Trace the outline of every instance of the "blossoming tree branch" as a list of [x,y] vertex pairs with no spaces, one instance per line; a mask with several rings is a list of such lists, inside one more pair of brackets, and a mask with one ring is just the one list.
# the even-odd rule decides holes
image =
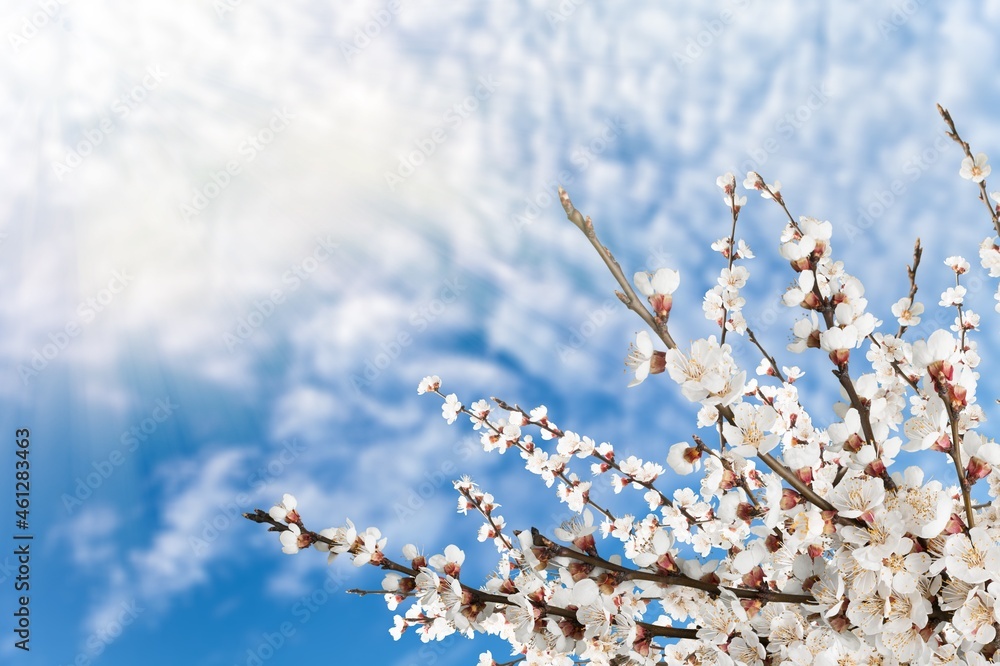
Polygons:
[[[979,666],[1000,660],[1000,446],[981,432],[987,416],[977,395],[980,316],[966,307],[963,279],[971,264],[959,255],[943,259],[955,276],[935,304],[954,312],[953,325],[916,340],[906,332],[922,320],[916,272],[924,253],[918,239],[908,271],[909,291],[892,306],[892,330],[868,310],[863,286],[833,251],[831,223],[792,213],[778,184],[750,171],[741,185],[772,203],[786,223],[780,237],[779,253],[790,265],[795,279],[783,295],[784,305],[802,312],[787,352],[825,354],[837,384],[836,423],[820,429],[800,401],[795,381],[804,374],[765,349],[742,314],[752,251],[736,234],[746,198],[729,172],[717,180],[731,219],[730,234],[711,245],[725,259],[716,285],[706,293],[701,309],[719,332],[680,348],[669,329],[679,274],[668,267],[628,278],[587,217],[559,190],[568,219],[584,234],[618,283],[617,297],[646,323],[626,357],[634,386],[660,373],[670,377],[686,399],[700,405],[696,424],[705,434],[671,445],[664,460],[676,475],[701,475],[700,483],[666,494],[657,485],[667,468],[556,425],[544,405],[527,410],[497,398],[464,403],[434,375],[421,380],[417,393],[438,395],[448,424],[467,417],[487,452],[517,451],[529,473],[538,475],[578,517],[550,533],[510,529],[493,496],[467,478],[454,482],[460,512],[481,515],[479,541],[491,541],[500,556],[495,573],[479,587],[461,577],[465,554],[453,544],[428,557],[409,544],[393,559],[378,528],[347,525],[314,531],[306,526],[295,498],[288,494],[273,508],[244,515],[275,532],[288,555],[310,548],[384,570],[381,593],[392,611],[407,603],[390,631],[397,639],[410,628],[425,642],[454,634],[495,634],[511,644],[511,657],[482,653],[478,666],[513,664],[744,664],[753,665],[926,664]],[[989,160],[962,140],[949,113],[939,106],[948,134],[964,151],[959,175],[975,184],[993,225],[977,256],[991,277],[1000,277],[1000,192],[988,192]],[[644,516],[619,514],[590,497],[594,482],[640,492],[650,512]],[[901,452],[939,451],[955,478],[927,482],[920,467],[897,468]],[[737,365],[728,339],[743,335],[761,356],[755,379]]]

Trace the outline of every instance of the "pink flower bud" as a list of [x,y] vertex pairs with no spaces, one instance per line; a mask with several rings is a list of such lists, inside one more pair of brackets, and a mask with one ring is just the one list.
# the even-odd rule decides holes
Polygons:
[[802,502],[802,495],[793,489],[788,488],[784,488],[782,492],[782,497],[779,505],[782,510],[790,510]]
[[965,531],[965,525],[957,514],[953,512],[944,530],[946,534],[958,534]]
[[967,466],[967,477],[969,481],[974,482],[989,475],[992,469],[991,465],[985,461],[973,456]]

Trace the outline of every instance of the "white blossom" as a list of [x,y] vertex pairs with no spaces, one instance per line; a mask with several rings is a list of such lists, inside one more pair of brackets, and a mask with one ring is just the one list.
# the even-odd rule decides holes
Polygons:
[[[544,507],[536,493],[553,492],[563,505],[552,521],[507,524],[496,499],[465,476],[454,482],[458,511],[478,521],[473,529],[481,542],[491,541],[500,559],[482,586],[466,581],[466,553],[454,543],[427,557],[412,543],[402,546],[402,560],[393,560],[380,529],[347,524],[314,532],[294,495],[286,494],[268,510],[244,514],[275,532],[284,554],[315,548],[331,560],[347,552],[354,565],[379,568],[378,593],[396,614],[389,632],[397,640],[409,629],[425,642],[452,635],[490,634],[510,644],[512,660],[534,665],[688,664],[822,666],[855,664],[985,666],[1000,627],[1000,449],[987,417],[995,411],[985,378],[997,324],[964,306],[980,296],[957,282],[971,267],[959,254],[944,259],[956,283],[941,290],[939,305],[953,310],[928,314],[912,293],[892,304],[889,325],[875,317],[861,280],[847,271],[857,258],[834,251],[835,224],[803,215],[780,230],[778,250],[790,267],[791,284],[781,297],[785,305],[808,313],[793,324],[786,351],[804,354],[799,366],[768,349],[767,320],[746,303],[750,248],[734,234],[711,242],[727,261],[703,271],[711,282],[701,309],[721,335],[692,340],[683,350],[671,341],[683,328],[667,323],[681,275],[671,268],[633,274],[634,286],[653,311],[631,304],[653,328],[638,332],[627,359],[633,387],[651,375],[667,371],[676,386],[635,410],[612,416],[670,428],[656,438],[630,437],[618,445],[555,426],[547,406],[525,409],[499,399],[473,401],[467,412],[485,451],[503,454],[537,478],[505,487],[521,502]],[[417,393],[437,395],[445,421],[452,425],[464,408],[457,394],[443,395],[438,375],[420,380]],[[679,394],[695,404],[687,413],[701,431],[686,441],[663,440],[683,411],[673,398]],[[735,223],[747,198],[736,194],[737,179],[729,172],[716,180]],[[1000,278],[1000,244],[991,236],[978,245],[979,259],[991,278]],[[750,171],[742,185],[784,205],[779,186]],[[961,176],[979,183],[991,172],[985,154],[963,160]],[[401,486],[388,465],[373,482],[379,490]],[[896,462],[915,452],[923,457],[900,472]],[[476,666],[496,666],[499,660],[486,650]],[[571,219],[588,228],[560,191]],[[398,504],[397,514],[405,521],[412,506]],[[671,349],[656,352],[651,333]]]
[[971,180],[976,183],[980,183],[990,174],[991,168],[988,162],[988,156],[984,153],[979,153],[974,158],[966,157],[962,161],[959,175],[963,178]]

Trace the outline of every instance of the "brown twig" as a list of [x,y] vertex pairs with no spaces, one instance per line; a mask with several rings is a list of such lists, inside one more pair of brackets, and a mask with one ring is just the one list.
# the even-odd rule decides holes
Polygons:
[[564,557],[622,574],[625,580],[646,580],[666,586],[677,586],[700,590],[714,596],[718,596],[724,591],[729,591],[739,598],[759,600],[765,603],[772,602],[807,604],[817,603],[815,599],[810,595],[784,593],[775,591],[721,586],[707,581],[691,578],[681,573],[659,573],[628,568],[611,562],[555,543],[533,528],[531,532],[534,545],[549,550],[557,557]]
[[566,191],[560,186],[558,190],[560,199],[568,218],[572,222],[584,233],[619,284],[623,291],[615,293],[627,308],[638,314],[659,337],[669,349],[674,349],[678,346],[668,331],[666,322],[658,317],[654,317],[644,306],[616,260],[606,246],[601,243],[597,236],[592,222],[589,216],[585,218],[573,205]]
[[[628,294],[618,294],[624,304],[639,315],[660,337],[670,349],[676,349],[677,345],[667,331],[665,322],[652,316],[641,303],[623,273],[619,265],[610,252],[598,239],[591,219],[582,215],[573,205],[564,189],[559,187],[560,199],[569,219],[586,235],[618,282]],[[834,507],[823,499],[797,477],[793,471],[768,454],[758,454],[758,457],[809,501],[825,511],[835,511]],[[733,411],[727,406],[718,406],[719,413],[730,423],[734,423]],[[784,208],[784,203],[779,198],[779,202]]]
[[[599,505],[590,498],[588,493],[584,501],[601,513],[612,522],[616,521],[616,516],[608,510]],[[481,421],[498,437],[502,438],[502,430],[486,418]],[[574,482],[562,471],[554,472],[555,477],[563,481],[568,487],[573,488]],[[522,451],[530,454],[530,450],[522,441],[520,437],[513,443]],[[478,419],[478,416],[472,413],[469,409],[462,405],[459,411],[469,416]],[[444,399],[445,397],[438,388],[432,391]]]
[[[858,411],[867,444],[871,445],[875,449],[877,456],[881,457],[881,448],[875,440],[867,406],[859,398],[850,375],[848,363],[844,363],[833,372],[849,396],[853,407]],[[813,280],[812,291],[820,305],[816,308],[821,314],[828,330],[834,328],[834,308],[829,299],[822,295],[818,278]],[[768,192],[771,196],[782,208],[794,229],[801,235],[802,231],[795,221],[783,199],[764,185],[763,189]],[[816,275],[819,259],[812,255],[809,259],[809,269]]]
[[733,474],[755,508],[758,512],[762,509],[759,501],[750,488],[745,476],[734,469],[731,462],[720,454],[704,444],[703,440],[695,434],[691,437],[697,448],[706,453],[719,460],[725,470]]
[[[969,144],[960,137],[950,113],[939,104],[937,104],[937,108],[940,114],[948,126],[947,135],[953,140],[961,146],[967,158],[971,160],[975,159],[971,151]],[[988,208],[994,227],[995,232],[1000,236],[1000,217],[995,206],[989,203],[989,197],[984,179],[979,184],[980,193],[979,197]]]
[[503,534],[501,529],[497,524],[492,516],[491,512],[487,512],[478,500],[472,497],[471,493],[467,489],[459,488],[458,491],[466,500],[474,506],[477,510],[488,522],[496,538],[500,538],[503,543],[508,550],[513,550],[512,542]]
[[961,491],[967,519],[967,525],[969,529],[975,527],[974,513],[971,496],[971,486],[966,475],[961,454],[961,442],[958,427],[958,416],[947,394],[947,388],[942,385],[939,389],[938,394],[946,409],[950,425],[952,444],[949,453],[953,460]]
[[780,370],[774,357],[767,352],[758,340],[753,331],[748,326],[747,331],[748,339],[754,344],[769,363],[774,374],[778,379],[784,383],[787,381]]
[[[731,272],[733,266],[736,252],[735,247],[735,236],[740,207],[736,205],[735,178],[734,178],[730,195],[730,206],[732,222],[731,227],[731,232],[728,241],[728,268]],[[721,326],[720,345],[725,343],[728,330],[726,325],[728,318],[728,308],[724,306],[724,312]]]
[[[910,283],[908,299],[911,307],[913,306],[915,297],[918,290],[916,279],[917,270],[922,256],[922,249],[920,239],[917,237],[914,248],[913,261],[912,265],[907,266],[907,273]],[[901,324],[898,330],[896,337],[901,338],[903,334],[908,327]]]
[[[606,465],[622,474],[630,483],[635,483],[657,494],[662,504],[669,507],[674,508],[674,503],[656,487],[652,483],[639,480],[623,471],[617,461],[613,458],[607,458],[593,451],[590,456],[600,461],[602,465]],[[530,415],[517,405],[512,406],[497,397],[490,397],[501,409],[511,412],[519,413],[528,423],[546,430],[555,436],[563,436],[562,430],[531,419]],[[686,509],[680,506],[679,510],[691,526],[700,522],[688,513]]]

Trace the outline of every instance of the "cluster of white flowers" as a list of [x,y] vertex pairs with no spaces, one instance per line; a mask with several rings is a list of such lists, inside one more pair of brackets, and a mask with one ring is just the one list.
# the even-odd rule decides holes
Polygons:
[[[653,328],[639,333],[625,363],[635,371],[632,387],[659,373],[667,374],[686,399],[699,405],[697,423],[720,440],[714,447],[695,436],[645,460],[556,425],[544,406],[526,410],[496,399],[463,405],[455,394],[444,395],[437,375],[421,380],[417,393],[440,395],[448,424],[467,415],[486,452],[516,451],[528,472],[538,476],[578,516],[547,535],[533,529],[509,532],[494,497],[466,478],[455,482],[461,514],[473,510],[483,518],[478,540],[492,541],[500,557],[494,575],[481,587],[469,586],[459,578],[466,554],[453,544],[427,559],[414,545],[403,546],[401,563],[388,558],[380,531],[347,526],[314,532],[306,529],[290,494],[269,511],[246,515],[278,532],[286,554],[310,547],[388,571],[382,585],[390,609],[411,602],[390,631],[397,638],[412,626],[423,641],[480,633],[499,636],[511,645],[514,664],[745,664],[751,666],[882,664],[980,665],[1000,662],[1000,446],[980,432],[987,416],[977,397],[979,315],[966,309],[961,277],[972,269],[962,256],[944,259],[956,276],[937,304],[955,311],[954,325],[910,342],[905,331],[920,324],[924,306],[916,300],[919,241],[909,273],[912,289],[890,309],[900,329],[890,333],[869,309],[862,283],[834,258],[832,223],[789,214],[778,182],[770,185],[752,171],[742,185],[780,206],[787,219],[778,250],[796,275],[782,302],[806,315],[795,324],[787,352],[823,351],[839,384],[835,423],[819,428],[804,408],[795,381],[804,374],[798,367],[781,366],[759,343],[741,313],[749,270],[734,261],[754,258],[750,248],[736,236],[736,221],[745,202],[731,173],[717,179],[733,221],[732,234],[711,246],[729,261],[702,306],[720,331],[679,350],[666,329],[681,276],[672,269],[635,273],[632,286],[617,274],[624,302]],[[895,468],[900,452],[934,450],[955,469],[950,484],[928,479],[920,467]],[[641,493],[647,515],[619,513],[592,500],[593,483],[607,483],[617,494],[630,487]],[[987,202],[984,179],[991,172],[985,155],[966,156],[960,174],[978,184],[1000,234],[1000,207]],[[763,356],[753,379],[738,365],[726,333],[749,337]],[[656,484],[668,468],[679,475],[702,474],[700,485],[664,494]],[[1000,246],[995,235],[979,245],[981,263],[991,277],[1000,277]],[[592,226],[560,192],[568,216],[604,254]],[[487,651],[478,666],[499,664]],[[949,115],[941,110],[954,138],[960,142]],[[572,468],[590,463],[585,478]]]

